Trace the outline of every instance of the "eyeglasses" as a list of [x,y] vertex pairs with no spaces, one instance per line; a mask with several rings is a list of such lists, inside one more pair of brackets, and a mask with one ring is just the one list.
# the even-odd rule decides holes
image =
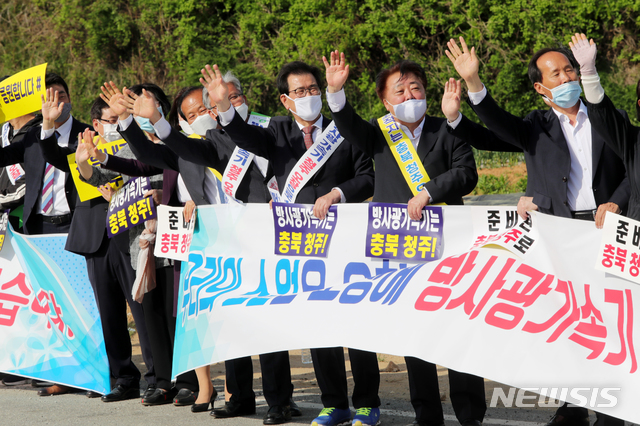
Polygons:
[[118,118],[110,119],[106,119],[98,118],[98,121],[111,124],[117,124],[118,122]]
[[320,88],[316,85],[312,85],[308,88],[299,88],[292,90],[289,91],[289,93],[294,93],[296,98],[300,98],[306,96],[306,93],[308,93],[312,96],[315,96],[320,94]]
[[[232,104],[242,97],[244,95],[235,94],[233,94],[229,96],[228,99]],[[216,109],[217,111],[217,105],[215,105],[211,107],[213,108],[211,109]]]

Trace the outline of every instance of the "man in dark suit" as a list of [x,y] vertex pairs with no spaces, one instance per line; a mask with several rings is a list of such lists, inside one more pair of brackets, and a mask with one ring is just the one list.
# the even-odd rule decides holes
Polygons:
[[[105,343],[111,374],[115,379],[115,388],[101,398],[105,403],[140,397],[139,385],[140,373],[132,360],[132,348],[129,333],[126,309],[127,301],[135,321],[147,370],[145,377],[150,386],[155,383],[153,364],[145,321],[141,305],[132,299],[131,291],[135,276],[130,260],[129,253],[128,234],[124,233],[111,239],[107,237],[106,222],[108,203],[101,197],[82,202],[74,199],[76,208],[71,223],[65,249],[85,257],[90,282],[94,292],[101,318]],[[39,144],[44,160],[69,176],[70,169],[66,156],[74,152],[77,145],[77,134],[90,126],[82,125],[77,127],[78,131],[72,130],[73,140],[65,147],[56,142],[52,128],[48,124],[49,116],[52,121],[63,111],[63,104],[56,109],[59,94],[50,102],[54,105],[43,105],[43,137]],[[117,120],[115,114],[108,108],[92,108],[91,112],[93,123],[101,135],[105,134],[103,123]],[[66,99],[61,102],[69,103],[68,93],[65,89]],[[55,89],[51,88],[49,100]],[[87,396],[97,396],[92,393]]]
[[[278,75],[277,82],[281,102],[285,108],[293,113],[293,120],[289,117],[272,117],[266,129],[247,124],[229,103],[229,90],[215,64],[213,70],[207,65],[201,81],[207,88],[210,98],[218,107],[218,117],[224,129],[236,145],[256,155],[268,159],[279,188],[285,188],[290,173],[298,161],[319,137],[330,121],[320,113],[322,103],[320,95],[322,81],[319,69],[300,62],[293,62],[283,66]],[[294,202],[314,204],[313,214],[317,217],[323,219],[331,205],[340,202],[362,202],[371,195],[373,183],[372,161],[359,150],[343,142],[326,162],[299,191]],[[350,416],[343,348],[312,349],[312,357],[325,408],[314,422],[350,420]],[[349,355],[353,367],[355,385],[353,403],[357,411],[354,423],[361,420],[363,424],[377,423],[380,401],[378,396],[379,374],[375,353],[349,349]],[[272,419],[290,420],[289,406],[273,406],[265,419],[265,424]]]
[[[76,190],[71,178],[53,166],[47,175],[48,182],[52,181],[51,190],[46,192],[46,207],[42,201],[46,164],[39,145],[41,139],[51,139],[61,145],[75,147],[77,134],[89,126],[76,120],[70,115],[71,107],[67,85],[61,77],[53,73],[47,73],[46,82],[49,98],[43,102],[43,126],[31,128],[22,141],[0,149],[0,165],[5,166],[24,162],[26,181],[26,189],[23,214],[23,226],[26,234],[58,233],[68,232],[76,200]],[[53,110],[57,111],[54,119],[50,114]],[[54,104],[54,93],[58,93]]]
[[[518,212],[524,218],[532,210],[563,217],[595,221],[597,227],[602,227],[606,211],[620,213],[627,208],[630,195],[630,187],[623,162],[605,143],[601,136],[592,130],[586,107],[580,99],[581,90],[571,52],[561,48],[544,48],[535,53],[529,63],[528,74],[536,92],[541,95],[550,109],[546,111],[536,109],[523,119],[512,115],[500,108],[487,92],[478,75],[479,62],[472,47],[471,51],[460,36],[461,50],[452,38],[448,43],[449,49],[446,53],[467,85],[470,103],[475,112],[493,133],[503,141],[518,147],[524,151],[528,174],[528,192],[533,197],[523,197],[518,205]],[[589,426],[587,408],[569,406],[560,407],[547,426]],[[477,149],[500,150],[492,139],[475,139],[467,126],[460,125],[452,133],[463,135]],[[621,426],[625,422],[606,415],[598,414],[598,426]]]
[[[158,137],[182,159],[202,166],[211,167],[223,174],[237,147],[227,133],[219,129],[210,129],[205,132],[195,128],[207,136],[203,139],[188,137],[169,125],[167,121],[157,114],[149,118],[153,124]],[[225,361],[226,387],[231,396],[223,408],[214,409],[211,414],[217,418],[225,418],[255,414],[255,394],[253,390],[253,366],[250,356]],[[291,381],[289,356],[287,351],[260,355],[263,388],[263,392],[269,406],[279,406],[290,405],[292,416],[302,416],[301,412],[292,399],[293,387]],[[247,171],[238,186],[234,197],[242,202],[259,203],[269,202],[271,198],[266,186],[269,169],[267,159],[255,157],[247,167]],[[199,117],[212,115],[215,105],[211,105],[206,90],[200,89],[186,91],[183,97],[176,99],[181,105],[176,110],[191,127]],[[227,72],[223,78],[229,89],[229,100],[237,111],[244,111],[245,121],[249,118],[246,98],[243,94],[240,82],[231,72]]]
[[[411,61],[401,61],[379,73],[376,79],[376,92],[391,116],[391,120],[396,123],[415,150],[415,155],[430,178],[418,186],[411,179],[407,181],[377,120],[366,121],[358,116],[346,99],[343,87],[348,77],[348,67],[343,53],[331,52],[330,64],[324,57],[328,85],[327,100],[340,133],[351,143],[372,157],[376,165],[376,185],[373,201],[400,203],[408,203],[408,211],[412,220],[420,220],[423,207],[428,204],[443,203],[453,205],[462,205],[462,196],[469,193],[475,187],[478,178],[475,163],[471,149],[464,141],[451,135],[448,130],[460,122],[457,116],[451,121],[426,115],[426,76],[422,67]],[[438,426],[445,423],[440,398],[436,365],[413,357],[405,357],[409,378],[411,401],[416,413],[414,424],[422,426]],[[449,369],[449,376],[452,404],[458,420],[464,425],[478,425],[482,422],[486,409],[483,378]],[[456,95],[449,86],[456,81],[449,81],[443,101],[443,112]]]
[[[581,91],[571,53],[565,49],[547,48],[536,52],[529,63],[529,77],[537,93],[543,97],[550,109],[533,111],[523,119],[510,114],[498,106],[481,82],[478,74],[479,63],[474,50],[470,51],[461,37],[462,51],[452,39],[447,53],[467,85],[471,106],[479,117],[499,139],[524,150],[528,176],[528,193],[532,197],[523,197],[517,208],[522,217],[526,217],[526,210],[537,210],[548,214],[596,221],[596,226],[601,227],[606,211],[619,213],[626,208],[630,194],[628,179],[622,162],[596,132],[592,132],[585,106],[579,98]],[[469,141],[476,149],[501,150],[492,139],[479,139],[468,137]],[[460,126],[452,133],[461,135],[469,130],[466,126]]]

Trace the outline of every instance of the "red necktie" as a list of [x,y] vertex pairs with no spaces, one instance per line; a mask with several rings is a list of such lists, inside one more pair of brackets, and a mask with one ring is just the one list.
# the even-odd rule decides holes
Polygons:
[[302,131],[304,135],[304,141],[307,151],[313,144],[313,140],[312,135],[314,127],[313,126],[303,127]]

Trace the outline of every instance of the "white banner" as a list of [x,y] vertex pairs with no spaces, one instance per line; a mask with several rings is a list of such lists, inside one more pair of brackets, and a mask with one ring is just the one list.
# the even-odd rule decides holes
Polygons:
[[[183,268],[179,299],[173,375],[214,362],[250,355],[298,348],[343,346],[389,354],[414,356],[460,371],[467,372],[520,388],[537,388],[548,395],[560,388],[606,388],[615,401],[581,397],[578,392],[570,392],[565,399],[636,423],[640,422],[636,399],[640,392],[636,348],[639,327],[634,327],[634,310],[639,307],[640,291],[636,284],[594,269],[602,232],[593,223],[533,213],[531,223],[519,221],[511,209],[488,207],[442,206],[443,253],[433,262],[411,262],[365,257],[369,208],[367,204],[339,205],[336,224],[326,259],[274,255],[274,221],[268,205],[251,204],[246,206],[227,205],[201,208],[188,262]],[[503,235],[496,240],[509,249],[478,245],[478,236]],[[400,235],[398,252],[404,243]]]

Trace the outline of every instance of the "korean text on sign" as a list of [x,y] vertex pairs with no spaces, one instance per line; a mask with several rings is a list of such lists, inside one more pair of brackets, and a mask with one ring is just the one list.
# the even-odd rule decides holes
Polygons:
[[120,189],[114,194],[109,205],[109,211],[107,217],[107,226],[108,236],[111,237],[145,221],[156,217],[156,211],[152,197],[144,197],[145,192],[151,189],[149,178],[145,177],[140,177],[129,181]]
[[602,232],[602,239],[595,267],[595,269],[607,272],[627,280],[640,283],[640,222],[627,218],[623,216],[608,212],[605,217],[605,221]]
[[424,208],[421,220],[415,222],[409,218],[406,205],[383,203],[370,203],[367,233],[366,252],[367,257],[404,260],[429,261],[440,259],[443,250],[442,239],[444,225],[443,221],[442,208],[430,206]]
[[196,214],[194,213],[189,221],[184,221],[183,207],[173,207],[161,205],[157,207],[158,219],[158,224],[156,242],[154,253],[155,257],[163,257],[187,262],[194,230],[195,228]]
[[337,221],[337,206],[331,206],[324,220],[321,220],[312,215],[313,206],[307,205],[274,202],[272,210],[274,219],[275,237],[275,255],[326,257],[330,243]]

